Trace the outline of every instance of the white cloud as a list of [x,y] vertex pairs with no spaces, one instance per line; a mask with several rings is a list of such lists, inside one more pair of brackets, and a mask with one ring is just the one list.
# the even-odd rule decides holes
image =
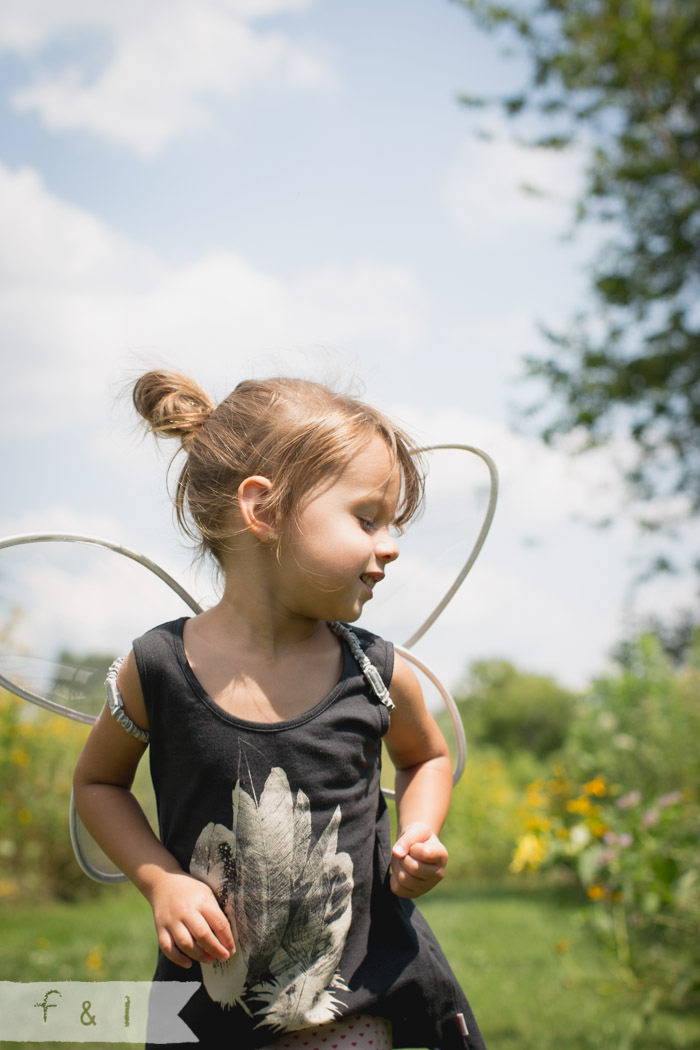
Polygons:
[[[463,147],[446,180],[444,190],[446,207],[454,222],[470,239],[481,243],[531,232],[544,232],[550,236],[561,233],[567,229],[571,219],[571,209],[582,188],[581,156],[572,151],[559,152],[520,146],[511,139],[498,135],[490,142],[472,140]],[[539,192],[525,192],[523,187]]]
[[[16,110],[36,112],[51,131],[87,131],[126,147],[144,158],[156,156],[171,140],[207,122],[210,101],[237,95],[251,85],[268,81],[303,87],[328,87],[334,80],[331,70],[318,56],[298,46],[280,32],[263,32],[252,23],[276,14],[304,12],[313,0],[266,0],[260,4],[245,0],[151,0],[146,4],[132,0],[32,0],[10,0],[0,7],[0,48],[34,60],[32,80],[14,92],[10,101]],[[62,47],[66,56],[57,59],[51,45]],[[80,41],[80,49],[70,46]]]
[[234,252],[211,253],[182,268],[168,267],[142,247],[121,237],[92,216],[50,194],[32,170],[11,171],[0,164],[0,344],[3,349],[4,381],[0,395],[0,426],[7,433],[45,432],[58,425],[96,419],[108,411],[108,386],[129,368],[163,358],[183,368],[201,361],[201,382],[251,371],[251,361],[271,350],[288,354],[309,347],[331,348],[339,353],[382,353],[384,360],[409,356],[420,342],[425,323],[423,298],[417,278],[408,268],[365,263],[350,269],[326,266],[286,281],[258,269]]

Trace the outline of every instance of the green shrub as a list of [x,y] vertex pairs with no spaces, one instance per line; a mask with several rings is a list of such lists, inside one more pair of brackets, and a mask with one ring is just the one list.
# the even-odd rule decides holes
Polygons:
[[682,669],[674,669],[655,638],[643,637],[624,670],[596,681],[589,698],[582,702],[561,760],[551,776],[531,783],[524,799],[529,815],[526,830],[520,835],[511,866],[513,872],[566,867],[578,880],[594,907],[592,918],[632,977],[648,986],[650,998],[686,1005],[700,990],[700,859],[697,846],[700,836],[698,733],[700,726],[700,672],[694,658]]

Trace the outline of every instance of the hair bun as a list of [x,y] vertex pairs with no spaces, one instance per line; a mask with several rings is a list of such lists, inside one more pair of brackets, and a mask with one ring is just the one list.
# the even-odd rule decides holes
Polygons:
[[136,409],[146,422],[149,430],[157,436],[180,438],[184,447],[189,444],[194,434],[208,419],[216,405],[196,382],[181,374],[165,371],[151,371],[142,376],[136,383],[133,390],[133,402]]

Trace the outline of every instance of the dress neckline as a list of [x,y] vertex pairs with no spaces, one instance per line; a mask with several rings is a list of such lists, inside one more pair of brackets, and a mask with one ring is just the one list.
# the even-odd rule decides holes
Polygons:
[[183,617],[173,623],[172,635],[175,651],[181,671],[196,695],[214,714],[228,723],[259,732],[274,732],[294,728],[307,722],[316,717],[337,700],[351,678],[361,673],[346,641],[343,637],[336,634],[341,647],[342,657],[342,665],[340,677],[327,695],[309,709],[292,718],[270,722],[262,722],[241,718],[229,712],[214,700],[200,682],[188,660],[184,644],[184,626],[191,617]]

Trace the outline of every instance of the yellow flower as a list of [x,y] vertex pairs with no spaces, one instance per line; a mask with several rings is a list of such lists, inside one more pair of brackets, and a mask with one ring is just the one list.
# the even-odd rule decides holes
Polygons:
[[511,872],[517,873],[527,870],[536,870],[541,866],[547,855],[547,844],[541,837],[530,832],[519,838],[510,867]]
[[544,787],[542,780],[536,780],[527,786],[525,796],[526,805],[532,808],[545,808],[548,803],[548,799],[543,789]]
[[529,816],[527,823],[527,829],[530,831],[537,831],[548,832],[552,830],[552,822],[549,818],[538,815]]
[[585,816],[590,814],[593,808],[588,796],[579,796],[578,798],[566,800],[566,810],[571,813],[581,814]]
[[587,888],[587,896],[592,900],[597,901],[607,898],[607,892],[604,887],[597,884],[593,884]]
[[556,766],[553,771],[553,778],[547,783],[547,788],[552,795],[567,795],[570,793],[572,786],[566,775],[564,768],[560,766]]
[[586,824],[595,837],[602,838],[609,829],[608,826],[595,815],[586,819]]
[[607,792],[607,783],[605,777],[598,775],[592,780],[588,782],[584,785],[584,791],[589,795],[593,795],[597,797],[603,797]]
[[86,958],[86,966],[93,971],[98,971],[102,969],[104,964],[104,955],[105,949],[103,945],[94,946]]
[[26,750],[17,746],[10,751],[10,759],[13,764],[20,767],[25,767],[30,764],[30,757]]

